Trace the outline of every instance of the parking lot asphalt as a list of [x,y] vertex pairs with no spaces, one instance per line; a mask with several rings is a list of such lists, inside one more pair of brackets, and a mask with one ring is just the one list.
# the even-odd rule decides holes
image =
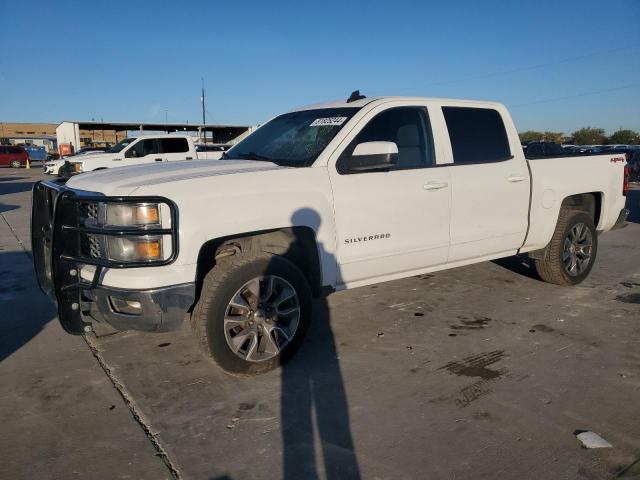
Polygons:
[[[29,188],[42,171],[0,170],[0,312],[0,422],[0,471],[9,478],[83,478],[296,479],[312,478],[367,479],[594,479],[640,478],[640,188],[630,191],[629,204],[634,211],[629,227],[601,236],[597,261],[589,278],[577,287],[557,287],[538,280],[526,259],[516,257],[337,293],[316,303],[313,326],[303,348],[288,366],[259,377],[240,378],[227,375],[200,354],[186,324],[176,332],[159,334],[99,332],[84,339],[65,335],[56,319],[53,305],[38,291],[29,261]],[[612,444],[613,448],[587,450],[574,435],[583,429],[596,432]]]

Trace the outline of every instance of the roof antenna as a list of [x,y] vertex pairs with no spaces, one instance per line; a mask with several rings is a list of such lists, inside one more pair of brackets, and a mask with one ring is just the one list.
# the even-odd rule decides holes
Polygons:
[[366,98],[366,96],[362,95],[361,95],[359,90],[356,90],[352,92],[350,96],[347,100],[347,103],[349,103]]

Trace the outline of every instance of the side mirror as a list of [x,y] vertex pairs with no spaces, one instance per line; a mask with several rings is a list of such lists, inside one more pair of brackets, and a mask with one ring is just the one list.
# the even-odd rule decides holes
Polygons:
[[137,156],[137,151],[133,148],[132,148],[125,153],[125,158],[136,158]]
[[371,171],[380,171],[387,170],[397,163],[398,151],[397,145],[393,142],[378,141],[360,143],[356,146],[351,156],[343,159],[340,166],[341,173],[357,173]]

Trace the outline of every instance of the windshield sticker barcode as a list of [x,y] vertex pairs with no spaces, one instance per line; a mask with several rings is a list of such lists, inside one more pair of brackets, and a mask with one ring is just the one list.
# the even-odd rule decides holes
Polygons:
[[310,125],[311,127],[320,126],[339,126],[343,124],[347,119],[347,117],[328,117],[324,118],[318,118],[313,121]]

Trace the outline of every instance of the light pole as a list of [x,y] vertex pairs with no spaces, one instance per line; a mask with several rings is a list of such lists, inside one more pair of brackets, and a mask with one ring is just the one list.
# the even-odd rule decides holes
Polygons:
[[201,95],[202,117],[202,128],[204,143],[206,144],[207,142],[206,131],[205,124],[206,126],[205,107],[205,99],[204,80],[205,79],[201,78],[202,84]]

